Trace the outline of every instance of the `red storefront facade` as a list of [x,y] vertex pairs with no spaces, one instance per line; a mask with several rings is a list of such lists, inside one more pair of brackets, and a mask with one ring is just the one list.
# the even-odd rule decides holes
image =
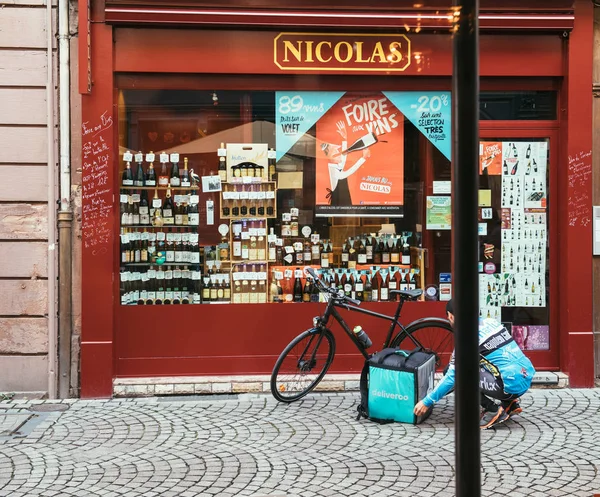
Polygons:
[[[452,59],[449,9],[442,6],[401,8],[388,1],[368,12],[352,1],[343,9],[325,5],[291,9],[266,1],[259,6],[186,2],[176,7],[166,2],[113,2],[80,3],[80,91],[82,95],[84,190],[82,221],[82,302],[81,397],[111,397],[115,377],[248,375],[269,374],[278,355],[293,336],[308,327],[323,305],[311,303],[301,305],[257,304],[182,306],[122,306],[119,300],[119,191],[122,136],[119,129],[122,92],[163,90],[178,91],[335,91],[367,92],[374,88],[405,92],[451,90]],[[593,16],[592,4],[584,1],[546,2],[543,12],[516,1],[500,10],[481,2],[481,92],[549,92],[556,96],[556,115],[543,119],[514,120],[493,119],[480,121],[481,141],[544,140],[548,149],[548,267],[547,295],[549,348],[527,351],[538,370],[568,372],[571,387],[592,387],[594,380],[593,339],[591,185],[592,116],[591,103]],[[312,40],[329,38],[402,33],[410,42],[410,52],[403,53],[410,63],[400,71],[368,71],[361,67],[327,64],[328,53],[323,50],[319,68],[310,65],[317,57],[305,57],[303,64],[286,66],[277,50],[277,39],[282,36],[306,36]],[[405,305],[402,322],[426,316],[444,316],[444,302],[416,302]],[[359,372],[361,358],[341,339],[333,372]],[[366,303],[366,308],[391,313],[394,303]],[[368,330],[377,330],[378,323],[367,318],[360,323]],[[427,195],[432,195],[433,177],[423,179]],[[427,275],[425,284],[437,283],[437,275]],[[423,232],[425,242],[434,232]],[[433,165],[424,174],[433,176]],[[91,175],[86,178],[86,160]]]

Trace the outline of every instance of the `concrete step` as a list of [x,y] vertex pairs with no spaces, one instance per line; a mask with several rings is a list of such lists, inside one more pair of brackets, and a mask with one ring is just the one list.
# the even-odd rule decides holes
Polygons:
[[[203,395],[241,393],[261,393],[270,391],[270,375],[258,375],[256,376],[208,376],[172,377],[116,378],[113,382],[113,396],[118,397],[138,397],[176,395]],[[327,374],[317,387],[316,391],[340,392],[345,391],[358,391],[360,374]],[[566,388],[569,384],[568,374],[559,372],[537,372],[533,380],[532,388]],[[441,374],[437,373],[436,382],[441,378]]]

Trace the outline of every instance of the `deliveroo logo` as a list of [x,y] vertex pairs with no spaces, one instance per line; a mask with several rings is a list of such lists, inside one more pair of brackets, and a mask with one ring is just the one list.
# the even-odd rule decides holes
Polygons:
[[409,397],[405,395],[403,395],[396,393],[391,393],[383,390],[379,390],[375,389],[371,391],[371,393],[374,397],[378,397],[380,398],[396,400],[405,401],[409,401]]

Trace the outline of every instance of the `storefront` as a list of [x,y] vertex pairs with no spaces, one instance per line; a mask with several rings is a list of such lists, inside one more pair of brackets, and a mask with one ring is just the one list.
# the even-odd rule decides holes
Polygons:
[[[363,301],[366,308],[393,313],[390,289],[423,288],[424,298],[405,306],[401,322],[444,314],[444,302],[451,294],[451,244],[452,48],[450,10],[417,6],[400,10],[387,1],[372,12],[357,7],[312,9],[211,7],[190,3],[174,8],[156,2],[130,3],[115,0],[89,13],[80,10],[80,31],[90,30],[80,47],[80,90],[83,94],[82,309],[81,396],[111,396],[113,377],[127,377],[268,374],[282,348],[297,334],[308,327],[323,306],[301,269],[311,264],[325,279]],[[555,1],[541,13],[515,6],[498,13],[482,6],[481,66],[480,297],[481,316],[502,319],[539,369],[568,372],[572,387],[593,385],[591,241],[591,98],[592,5]],[[332,372],[358,372],[362,360],[341,338]],[[369,318],[359,320],[377,344],[382,342],[386,330]]]

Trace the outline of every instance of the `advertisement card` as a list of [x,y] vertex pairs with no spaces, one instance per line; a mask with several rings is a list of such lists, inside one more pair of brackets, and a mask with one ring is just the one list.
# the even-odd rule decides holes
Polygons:
[[502,174],[502,142],[480,142],[480,174],[498,175]]
[[427,219],[426,228],[430,230],[451,230],[451,196],[427,196],[426,207]]

